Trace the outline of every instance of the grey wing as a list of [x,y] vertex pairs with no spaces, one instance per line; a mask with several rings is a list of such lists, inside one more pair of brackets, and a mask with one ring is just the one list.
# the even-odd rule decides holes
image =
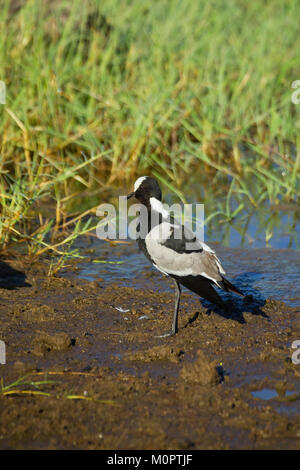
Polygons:
[[160,228],[161,234],[158,233],[158,227],[149,232],[145,239],[146,246],[150,256],[154,264],[158,269],[166,274],[181,276],[202,276],[209,279],[218,285],[218,281],[222,281],[222,276],[225,272],[221,264],[214,251],[205,244],[197,239],[194,243],[194,251],[176,251],[176,244],[174,249],[171,241],[173,225],[163,221]]

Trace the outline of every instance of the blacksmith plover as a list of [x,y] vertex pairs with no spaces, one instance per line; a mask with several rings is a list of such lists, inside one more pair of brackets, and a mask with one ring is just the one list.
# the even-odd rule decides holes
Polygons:
[[145,233],[138,238],[138,243],[140,248],[146,256],[158,270],[175,280],[175,307],[171,331],[161,336],[170,336],[176,334],[178,330],[178,315],[181,289],[180,284],[202,297],[226,310],[227,306],[215,290],[213,286],[244,296],[237,288],[224,277],[225,272],[215,252],[203,242],[199,240],[170,215],[162,203],[162,195],[159,183],[153,178],[146,175],[137,179],[134,185],[134,191],[127,196],[127,200],[133,196],[147,208],[147,227]]

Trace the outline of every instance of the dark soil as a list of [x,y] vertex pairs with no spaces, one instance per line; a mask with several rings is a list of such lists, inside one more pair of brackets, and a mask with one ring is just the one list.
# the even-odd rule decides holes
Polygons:
[[[24,267],[12,262],[1,263],[0,339],[6,343],[6,364],[0,365],[3,387],[26,375],[26,384],[17,384],[0,392],[0,449],[7,449],[238,449],[281,449],[300,448],[300,366],[292,363],[292,342],[300,338],[300,307],[289,307],[282,302],[267,300],[259,305],[252,301],[242,302],[232,295],[230,314],[207,309],[194,294],[183,292],[179,321],[179,332],[175,337],[161,338],[155,337],[171,327],[174,296],[151,288],[151,279],[145,281],[145,289],[114,285],[104,287],[102,283],[60,278],[47,278],[46,269],[42,264]],[[275,397],[265,399],[267,389],[275,391]],[[254,395],[254,391],[261,391],[261,399]]]

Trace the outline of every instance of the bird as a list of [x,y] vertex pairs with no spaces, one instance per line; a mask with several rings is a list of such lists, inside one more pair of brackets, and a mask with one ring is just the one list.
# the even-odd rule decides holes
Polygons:
[[[172,216],[162,203],[162,193],[159,184],[155,178],[148,176],[141,176],[134,182],[134,191],[126,196],[128,200],[134,197],[145,207],[146,218],[140,218],[137,230],[141,233],[137,240],[140,249],[156,269],[174,280],[175,288],[175,304],[171,330],[158,337],[174,336],[178,331],[178,319],[181,291],[181,285],[226,311],[227,306],[214,287],[246,297],[242,292],[224,277],[225,271],[214,250],[198,239],[185,227]],[[146,224],[146,228],[142,234],[141,226]],[[180,237],[177,236],[180,230]],[[188,242],[193,242],[191,246]]]

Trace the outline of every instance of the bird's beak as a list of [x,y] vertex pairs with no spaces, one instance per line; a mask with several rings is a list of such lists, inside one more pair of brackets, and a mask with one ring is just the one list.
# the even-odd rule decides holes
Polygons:
[[135,194],[135,192],[133,192],[127,195],[127,200],[134,196]]

